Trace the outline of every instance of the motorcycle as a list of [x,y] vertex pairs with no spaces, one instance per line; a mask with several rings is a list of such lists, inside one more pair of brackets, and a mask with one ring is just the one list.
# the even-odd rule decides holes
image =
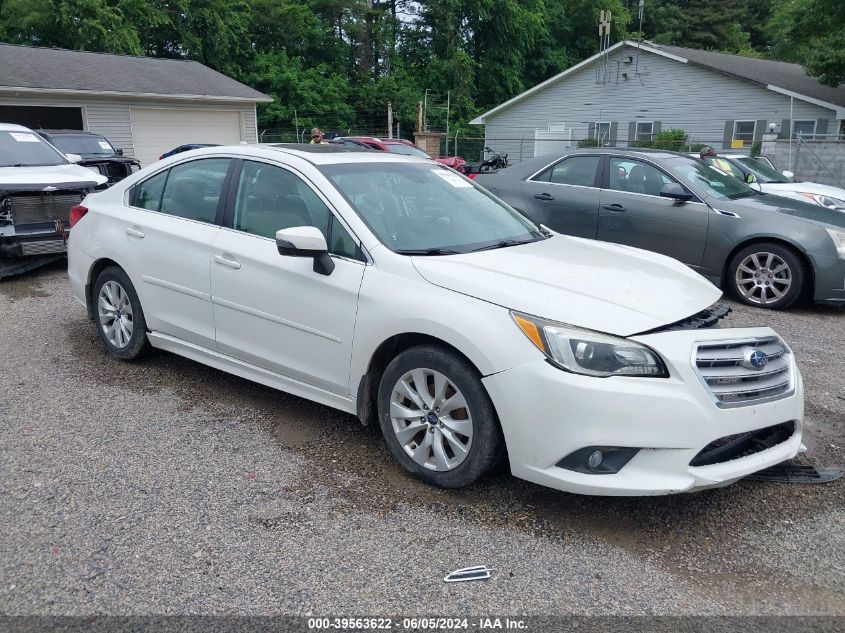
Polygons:
[[466,163],[459,168],[467,176],[472,180],[479,173],[487,173],[496,171],[509,167],[508,155],[495,152],[488,146],[485,146],[485,152],[493,155],[477,164]]

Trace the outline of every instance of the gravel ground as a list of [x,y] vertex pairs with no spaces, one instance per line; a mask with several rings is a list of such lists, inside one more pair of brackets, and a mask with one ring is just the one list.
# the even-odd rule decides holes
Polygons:
[[[349,416],[162,352],[130,365],[108,358],[82,308],[72,300],[60,265],[0,285],[0,614],[437,614],[845,614],[845,480],[817,487],[749,482],[692,495],[637,499],[591,498],[556,492],[497,473],[469,489],[453,492],[430,488],[405,476],[389,457],[379,436]],[[841,465],[845,443],[845,311],[808,306],[777,314],[734,305],[730,325],[771,325],[792,344],[806,380],[808,462]],[[488,582],[447,585],[440,580],[451,569],[483,563],[497,569]]]

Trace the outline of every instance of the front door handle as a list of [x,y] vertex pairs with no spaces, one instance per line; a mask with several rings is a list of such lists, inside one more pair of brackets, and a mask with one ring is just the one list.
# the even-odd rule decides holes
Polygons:
[[242,265],[238,262],[215,254],[214,259],[218,264],[234,269],[240,269]]
[[137,228],[133,227],[125,227],[125,233],[130,236],[138,238],[144,238],[145,236],[144,232]]
[[620,204],[610,204],[608,205],[603,205],[602,208],[609,211],[618,213],[622,213],[628,210]]
[[535,198],[539,200],[548,201],[553,201],[554,197],[551,195],[547,193],[543,193],[539,194],[535,194],[534,197]]

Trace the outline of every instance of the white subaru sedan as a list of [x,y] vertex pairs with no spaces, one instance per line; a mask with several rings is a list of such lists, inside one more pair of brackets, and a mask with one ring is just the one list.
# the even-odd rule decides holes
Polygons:
[[792,352],[771,328],[719,329],[719,290],[676,260],[638,249],[559,235],[533,223],[455,171],[423,159],[323,145],[267,145],[207,148],[177,155],[136,173],[110,189],[87,197],[74,211],[69,243],[69,277],[74,295],[88,311],[106,348],[117,359],[132,360],[154,346],[236,375],[357,415],[364,424],[379,424],[391,454],[405,470],[432,484],[453,488],[472,484],[503,457],[515,476],[564,491],[606,495],[655,495],[720,486],[795,456],[802,448],[803,386]]

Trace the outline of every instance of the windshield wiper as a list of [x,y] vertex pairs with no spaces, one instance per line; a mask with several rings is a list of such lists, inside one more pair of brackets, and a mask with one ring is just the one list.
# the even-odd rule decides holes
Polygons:
[[483,246],[472,250],[471,252],[475,252],[503,248],[518,245],[530,243],[537,241],[536,239],[520,240],[510,238],[510,239],[501,240],[495,244]]
[[413,255],[432,256],[443,255],[462,254],[458,251],[446,248],[430,248],[426,249],[398,249],[394,252],[405,255]]

